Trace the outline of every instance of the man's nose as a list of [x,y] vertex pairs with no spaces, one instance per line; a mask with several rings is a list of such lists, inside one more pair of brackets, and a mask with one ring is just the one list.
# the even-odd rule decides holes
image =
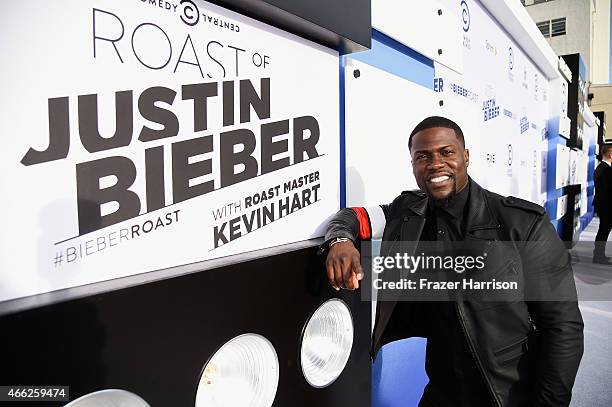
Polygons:
[[433,156],[432,156],[431,160],[428,165],[427,168],[431,170],[432,169],[439,169],[445,166],[444,162],[441,158],[440,156],[435,155]]

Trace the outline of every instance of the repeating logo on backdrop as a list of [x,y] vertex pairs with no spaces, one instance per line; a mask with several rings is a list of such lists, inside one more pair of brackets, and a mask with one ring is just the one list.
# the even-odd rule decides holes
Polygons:
[[466,49],[471,50],[471,41],[470,37],[466,35],[470,29],[471,21],[470,12],[467,4],[465,0],[461,0],[461,17],[462,27],[464,32],[463,39],[463,44]]
[[450,86],[450,90],[455,94],[475,103],[479,103],[479,94],[476,93],[470,90],[459,84],[455,83],[451,83]]
[[567,112],[567,106],[568,98],[567,94],[568,92],[567,87],[567,83],[564,79],[562,82],[562,90],[561,103],[562,101],[561,108],[562,116],[566,118]]
[[509,46],[508,51],[508,78],[510,82],[514,82],[514,75],[513,68],[514,70],[515,61],[514,52],[512,46]]
[[499,116],[500,112],[500,108],[496,103],[496,98],[492,98],[487,100],[483,101],[482,112],[483,110],[483,119],[485,122],[495,118]]
[[[536,189],[537,188],[533,188],[539,185],[538,178],[538,174],[539,174],[537,166],[538,164],[538,150],[533,148],[532,153],[532,185],[532,192],[535,193]],[[535,199],[538,196],[534,196]]]
[[481,109],[483,113],[483,121],[486,122],[492,119],[499,117],[500,113],[500,108],[496,102],[496,93],[495,86],[491,84],[487,84],[485,87],[484,96]]
[[508,144],[507,151],[508,149],[507,163],[509,167],[511,167],[513,163],[513,148],[512,144]]
[[530,124],[527,116],[523,116],[520,120],[520,134],[522,134],[528,131],[530,126]]
[[512,46],[510,46],[508,50],[508,66],[510,71],[512,71],[514,67],[514,54]]
[[461,0],[461,14],[463,26],[463,30],[464,32],[468,32],[469,30],[471,21],[469,8],[465,0]]
[[544,139],[548,138],[548,120],[545,120],[544,124],[540,131],[541,139],[541,141],[546,140]]
[[487,40],[485,40],[485,46],[487,51],[492,55],[496,57],[497,57],[498,51],[496,46],[492,43]]

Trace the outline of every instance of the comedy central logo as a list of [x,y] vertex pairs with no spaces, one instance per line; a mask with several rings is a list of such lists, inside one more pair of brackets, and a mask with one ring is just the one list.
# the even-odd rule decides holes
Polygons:
[[464,32],[468,32],[470,27],[470,13],[469,8],[465,0],[461,0],[461,13],[463,25],[463,28]]
[[182,21],[186,24],[191,26],[195,26],[199,22],[200,18],[200,14],[199,10],[197,6],[193,1],[189,0],[181,0],[180,4],[181,8],[181,13],[180,17]]
[[508,144],[507,150],[508,148],[508,154],[507,163],[509,167],[512,166],[513,162],[513,149],[512,144]]
[[513,71],[515,63],[514,51],[512,47],[513,46],[509,46],[508,51],[508,69],[507,74],[508,72],[508,78],[510,82],[514,82],[514,73]]
[[513,48],[510,46],[508,50],[508,64],[509,70],[513,70],[514,66],[514,55]]
[[206,23],[235,32],[240,32],[240,26],[236,23],[214,16],[201,13],[197,5],[191,0],[180,0],[180,19],[186,24],[190,26],[196,26],[201,20],[203,24]]

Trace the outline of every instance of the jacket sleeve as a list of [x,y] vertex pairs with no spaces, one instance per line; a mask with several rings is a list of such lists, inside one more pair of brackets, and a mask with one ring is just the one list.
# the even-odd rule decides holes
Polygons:
[[[321,246],[319,251],[321,254],[326,253],[330,241],[339,237],[348,238],[356,243],[362,239],[367,239],[372,238],[373,222],[385,222],[390,205],[380,205],[380,209],[383,219],[376,220],[372,219],[371,208],[351,207],[342,209],[335,214],[328,224],[325,235],[324,242]],[[368,236],[368,230],[370,231]]]
[[546,214],[537,219],[533,225],[524,250],[523,262],[526,268],[525,279],[525,293],[529,311],[536,328],[536,373],[531,406],[553,406],[558,407],[570,405],[571,392],[583,352],[583,321],[578,305],[576,291],[571,264],[571,257],[565,246],[558,236]]

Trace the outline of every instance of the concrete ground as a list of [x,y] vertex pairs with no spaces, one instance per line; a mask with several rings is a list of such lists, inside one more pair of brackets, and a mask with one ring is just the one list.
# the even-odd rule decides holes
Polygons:
[[[571,407],[612,407],[612,266],[593,264],[592,259],[593,244],[599,223],[598,218],[594,218],[580,236],[580,240],[572,250],[573,265],[582,314],[584,321],[585,349],[576,380],[573,392]],[[612,243],[608,243],[607,255],[612,255]]]

